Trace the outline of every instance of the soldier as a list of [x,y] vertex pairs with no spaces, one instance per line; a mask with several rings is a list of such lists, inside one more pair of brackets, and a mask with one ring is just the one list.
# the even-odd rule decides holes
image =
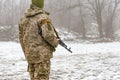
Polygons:
[[31,0],[32,2],[31,6],[30,4],[30,9],[27,10],[24,17],[20,20],[19,29],[19,37],[21,45],[27,61],[28,63],[28,71],[30,75],[31,80],[49,80],[50,68],[50,58],[52,58],[53,54],[54,51],[58,44],[59,40],[59,39],[56,38],[54,34],[54,30],[50,19],[47,12],[43,10],[44,2],[44,0]]

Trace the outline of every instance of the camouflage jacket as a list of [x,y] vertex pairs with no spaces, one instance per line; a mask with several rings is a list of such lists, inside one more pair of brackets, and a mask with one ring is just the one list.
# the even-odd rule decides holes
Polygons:
[[[51,58],[52,56],[53,51],[54,51],[58,44],[58,40],[56,38],[54,34],[54,31],[50,18],[49,18],[47,13],[43,10],[33,5],[31,5],[30,9],[26,10],[28,11],[26,12],[24,17],[20,20],[19,27],[19,37],[22,48],[26,58],[29,63],[38,63]],[[42,33],[41,36],[38,32],[40,26],[41,31],[42,29]]]

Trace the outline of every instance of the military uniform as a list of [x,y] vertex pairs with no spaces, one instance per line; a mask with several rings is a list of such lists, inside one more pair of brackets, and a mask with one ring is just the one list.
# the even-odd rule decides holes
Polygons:
[[[42,9],[33,4],[32,4],[25,14],[25,16],[20,20],[19,29],[19,37],[21,45],[27,61],[28,61],[28,70],[30,74],[31,80],[49,80],[50,68],[50,58],[52,58],[53,54],[54,51],[58,44],[58,39],[55,37],[54,32],[53,26],[51,25],[51,21],[47,13]],[[41,36],[39,33],[39,29],[41,29]]]

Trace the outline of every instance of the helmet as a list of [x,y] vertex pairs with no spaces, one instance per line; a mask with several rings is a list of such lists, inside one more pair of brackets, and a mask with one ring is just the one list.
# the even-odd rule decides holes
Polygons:
[[44,6],[44,0],[32,0],[32,4],[33,4],[38,7],[41,8],[45,7]]

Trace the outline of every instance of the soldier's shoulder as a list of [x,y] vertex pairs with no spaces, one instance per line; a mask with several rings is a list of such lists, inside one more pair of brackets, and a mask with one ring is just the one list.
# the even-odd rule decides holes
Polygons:
[[43,13],[45,14],[40,14],[38,17],[38,21],[42,22],[40,21],[45,20],[49,19],[50,21],[50,18],[47,14]]
[[20,19],[19,26],[21,27],[25,26],[28,22],[27,18],[24,16]]
[[24,16],[20,19],[20,23],[22,23],[26,21],[26,17]]

